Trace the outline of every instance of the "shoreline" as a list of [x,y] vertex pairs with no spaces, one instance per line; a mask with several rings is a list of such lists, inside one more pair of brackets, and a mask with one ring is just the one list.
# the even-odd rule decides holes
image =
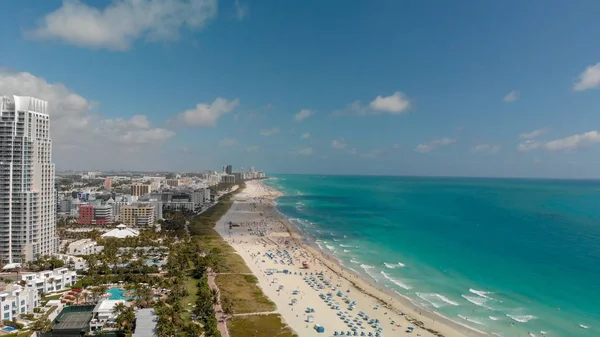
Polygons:
[[[310,267],[338,279],[338,285],[344,285],[351,294],[360,293],[367,305],[363,307],[361,299],[356,310],[385,311],[384,316],[389,319],[394,335],[410,335],[406,330],[410,326],[415,328],[415,332],[421,336],[453,337],[468,336],[490,336],[485,333],[463,325],[439,314],[417,306],[409,298],[390,290],[382,290],[371,284],[364,276],[354,272],[348,266],[343,266],[335,256],[312,245],[309,238],[302,235],[298,229],[276,207],[275,199],[283,194],[260,181],[254,181],[247,184],[247,190],[240,193],[246,195],[244,201],[239,194],[228,212],[217,224],[216,230],[241,256],[259,280],[259,284],[267,296],[277,304],[277,310],[288,325],[301,337],[308,335],[309,325],[302,319],[299,325],[296,319],[300,318],[297,310],[295,314],[286,301],[281,301],[281,294],[270,285],[278,281],[282,288],[284,283],[279,281],[280,277],[273,279],[261,266],[269,261],[260,260],[262,255],[270,249],[280,249],[284,242],[286,247],[292,247],[305,257],[311,260],[315,267]],[[255,237],[253,242],[245,240],[252,238],[246,235],[257,222],[248,221],[246,232],[234,229],[226,230],[226,222],[237,216],[242,220],[260,220],[268,234]],[[243,206],[254,205],[247,201],[251,199],[260,201],[263,212],[259,212],[260,216],[243,210]],[[331,319],[325,320],[334,330],[339,326],[344,329],[344,322],[340,325],[335,323],[336,317],[334,311],[329,311]],[[291,286],[300,290],[301,283],[290,280],[285,287]],[[321,299],[313,295],[309,303],[316,305]]]
[[[273,207],[290,234],[290,236],[296,240],[314,255],[321,258],[321,261],[325,262],[328,268],[348,280],[356,288],[377,300],[386,306],[391,310],[401,311],[405,313],[409,312],[414,316],[420,316],[432,321],[428,324],[406,314],[407,320],[411,321],[417,326],[435,335],[448,337],[459,336],[489,336],[488,333],[464,325],[429,309],[420,307],[413,303],[410,298],[395,292],[390,289],[380,289],[367,280],[365,276],[360,274],[344,264],[334,255],[310,244],[305,236],[286,217],[277,207],[276,202]],[[436,319],[441,321],[445,321],[448,329],[456,330],[454,334],[446,335],[428,326],[436,323]],[[261,180],[260,184],[267,189],[275,192],[278,196],[283,196],[283,193],[265,184]],[[399,308],[395,302],[399,302]],[[388,300],[382,299],[390,297]]]

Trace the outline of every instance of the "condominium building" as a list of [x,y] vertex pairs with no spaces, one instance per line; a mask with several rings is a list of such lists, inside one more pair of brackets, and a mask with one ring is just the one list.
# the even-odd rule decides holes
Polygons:
[[67,268],[57,268],[53,270],[42,271],[37,273],[21,273],[21,280],[25,281],[28,289],[33,289],[47,293],[61,290],[72,286],[76,281],[76,271],[71,271]]
[[92,205],[82,205],[80,206],[79,207],[79,214],[78,223],[81,225],[92,225],[94,221],[94,206]]
[[0,317],[3,321],[16,319],[21,314],[32,314],[34,308],[40,304],[39,294],[37,290],[30,288],[23,288],[22,286],[12,283],[14,284],[0,284]]
[[113,218],[112,214],[113,208],[111,205],[102,205],[100,206],[95,206],[94,209],[94,223],[97,224],[107,224],[112,222]]
[[0,96],[0,258],[3,263],[23,262],[33,260],[36,254],[47,255],[55,253],[58,248],[58,240],[55,227],[56,208],[55,193],[55,167],[52,161],[52,142],[50,134],[50,121],[47,102],[33,97],[11,96]]
[[167,186],[168,185],[172,187],[176,187],[180,185],[180,183],[179,179],[166,179]]
[[154,206],[150,204],[139,204],[137,205],[122,206],[119,221],[129,227],[145,227],[154,224],[155,218]]
[[132,192],[131,194],[134,196],[141,196],[146,194],[151,193],[152,189],[152,185],[142,184],[132,184],[131,188]]

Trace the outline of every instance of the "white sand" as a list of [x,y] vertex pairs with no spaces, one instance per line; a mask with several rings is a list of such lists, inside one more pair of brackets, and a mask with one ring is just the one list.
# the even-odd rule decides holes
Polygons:
[[[357,329],[359,335],[363,330],[366,334],[377,331],[357,314],[362,311],[372,319],[378,319],[383,330],[380,336],[437,336],[408,320],[412,317],[421,322],[421,326],[434,330],[447,337],[476,336],[480,334],[431,313],[418,311],[407,299],[392,298],[371,286],[360,278],[340,268],[337,262],[309,246],[302,244],[298,234],[289,231],[293,228],[275,212],[273,201],[280,193],[257,181],[248,181],[244,191],[238,195],[230,210],[218,223],[216,229],[243,258],[259,281],[259,285],[267,296],[277,305],[277,310],[286,322],[300,337],[311,336],[333,336],[334,331],[351,331],[350,327],[336,314],[341,310],[352,323],[355,318],[363,325]],[[311,288],[299,273],[306,274],[310,272],[325,289]],[[333,293],[332,302],[338,302],[339,310],[331,309],[324,300],[319,297],[319,293]],[[344,298],[336,296],[339,289],[353,301],[357,302],[353,310],[349,310],[349,305],[344,302]],[[289,252],[289,258],[278,257],[271,259],[264,254],[269,252],[275,255],[278,250],[283,253],[284,249]],[[318,279],[316,274],[322,272],[325,279],[338,288],[334,291]],[[322,325],[325,329],[325,334],[318,334],[314,328],[315,324]],[[267,269],[273,269],[280,272],[268,276]],[[302,269],[302,262],[309,262],[309,270]],[[314,313],[309,314],[305,312],[307,307],[314,308]],[[309,315],[314,316],[314,322],[306,322]],[[241,226],[229,228],[230,221]],[[410,333],[406,332],[408,326],[414,327],[414,331]],[[291,274],[281,273],[285,269],[289,270]],[[295,265],[287,265],[292,258]],[[294,305],[290,304],[293,298],[297,301]],[[263,237],[259,231],[268,232]],[[297,295],[291,294],[295,290],[299,291]],[[279,260],[284,260],[286,264],[281,264]],[[283,290],[279,291],[279,286],[283,286]],[[381,300],[385,300],[389,304],[384,304]]]

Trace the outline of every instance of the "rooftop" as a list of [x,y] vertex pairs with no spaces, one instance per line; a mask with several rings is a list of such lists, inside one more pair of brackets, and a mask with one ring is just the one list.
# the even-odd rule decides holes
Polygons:
[[136,329],[134,333],[133,332],[133,337],[145,337],[156,336],[155,332],[157,323],[157,318],[155,312],[153,308],[149,308],[136,311]]
[[117,226],[117,228],[102,234],[102,237],[123,238],[130,237],[135,237],[139,236],[139,231],[129,228],[122,224],[121,224]]

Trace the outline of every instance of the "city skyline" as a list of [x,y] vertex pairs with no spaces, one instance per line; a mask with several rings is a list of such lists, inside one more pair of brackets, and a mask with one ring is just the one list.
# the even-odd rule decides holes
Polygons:
[[[0,95],[28,95],[48,101],[54,138],[54,155],[58,170],[75,169],[169,171],[219,170],[224,163],[246,167],[244,163],[256,164],[269,173],[283,173],[568,178],[600,178],[600,135],[596,110],[600,100],[600,49],[589,42],[598,34],[595,14],[600,4],[568,4],[558,1],[542,2],[545,10],[539,13],[540,0],[527,4],[509,1],[486,6],[474,1],[432,7],[418,3],[348,1],[340,8],[336,3],[223,1],[210,0],[176,1],[68,1],[50,0],[26,8],[17,2],[6,4],[4,10],[22,24],[6,21],[0,23],[5,43],[13,51],[0,58]],[[153,13],[146,21],[135,13]]]

